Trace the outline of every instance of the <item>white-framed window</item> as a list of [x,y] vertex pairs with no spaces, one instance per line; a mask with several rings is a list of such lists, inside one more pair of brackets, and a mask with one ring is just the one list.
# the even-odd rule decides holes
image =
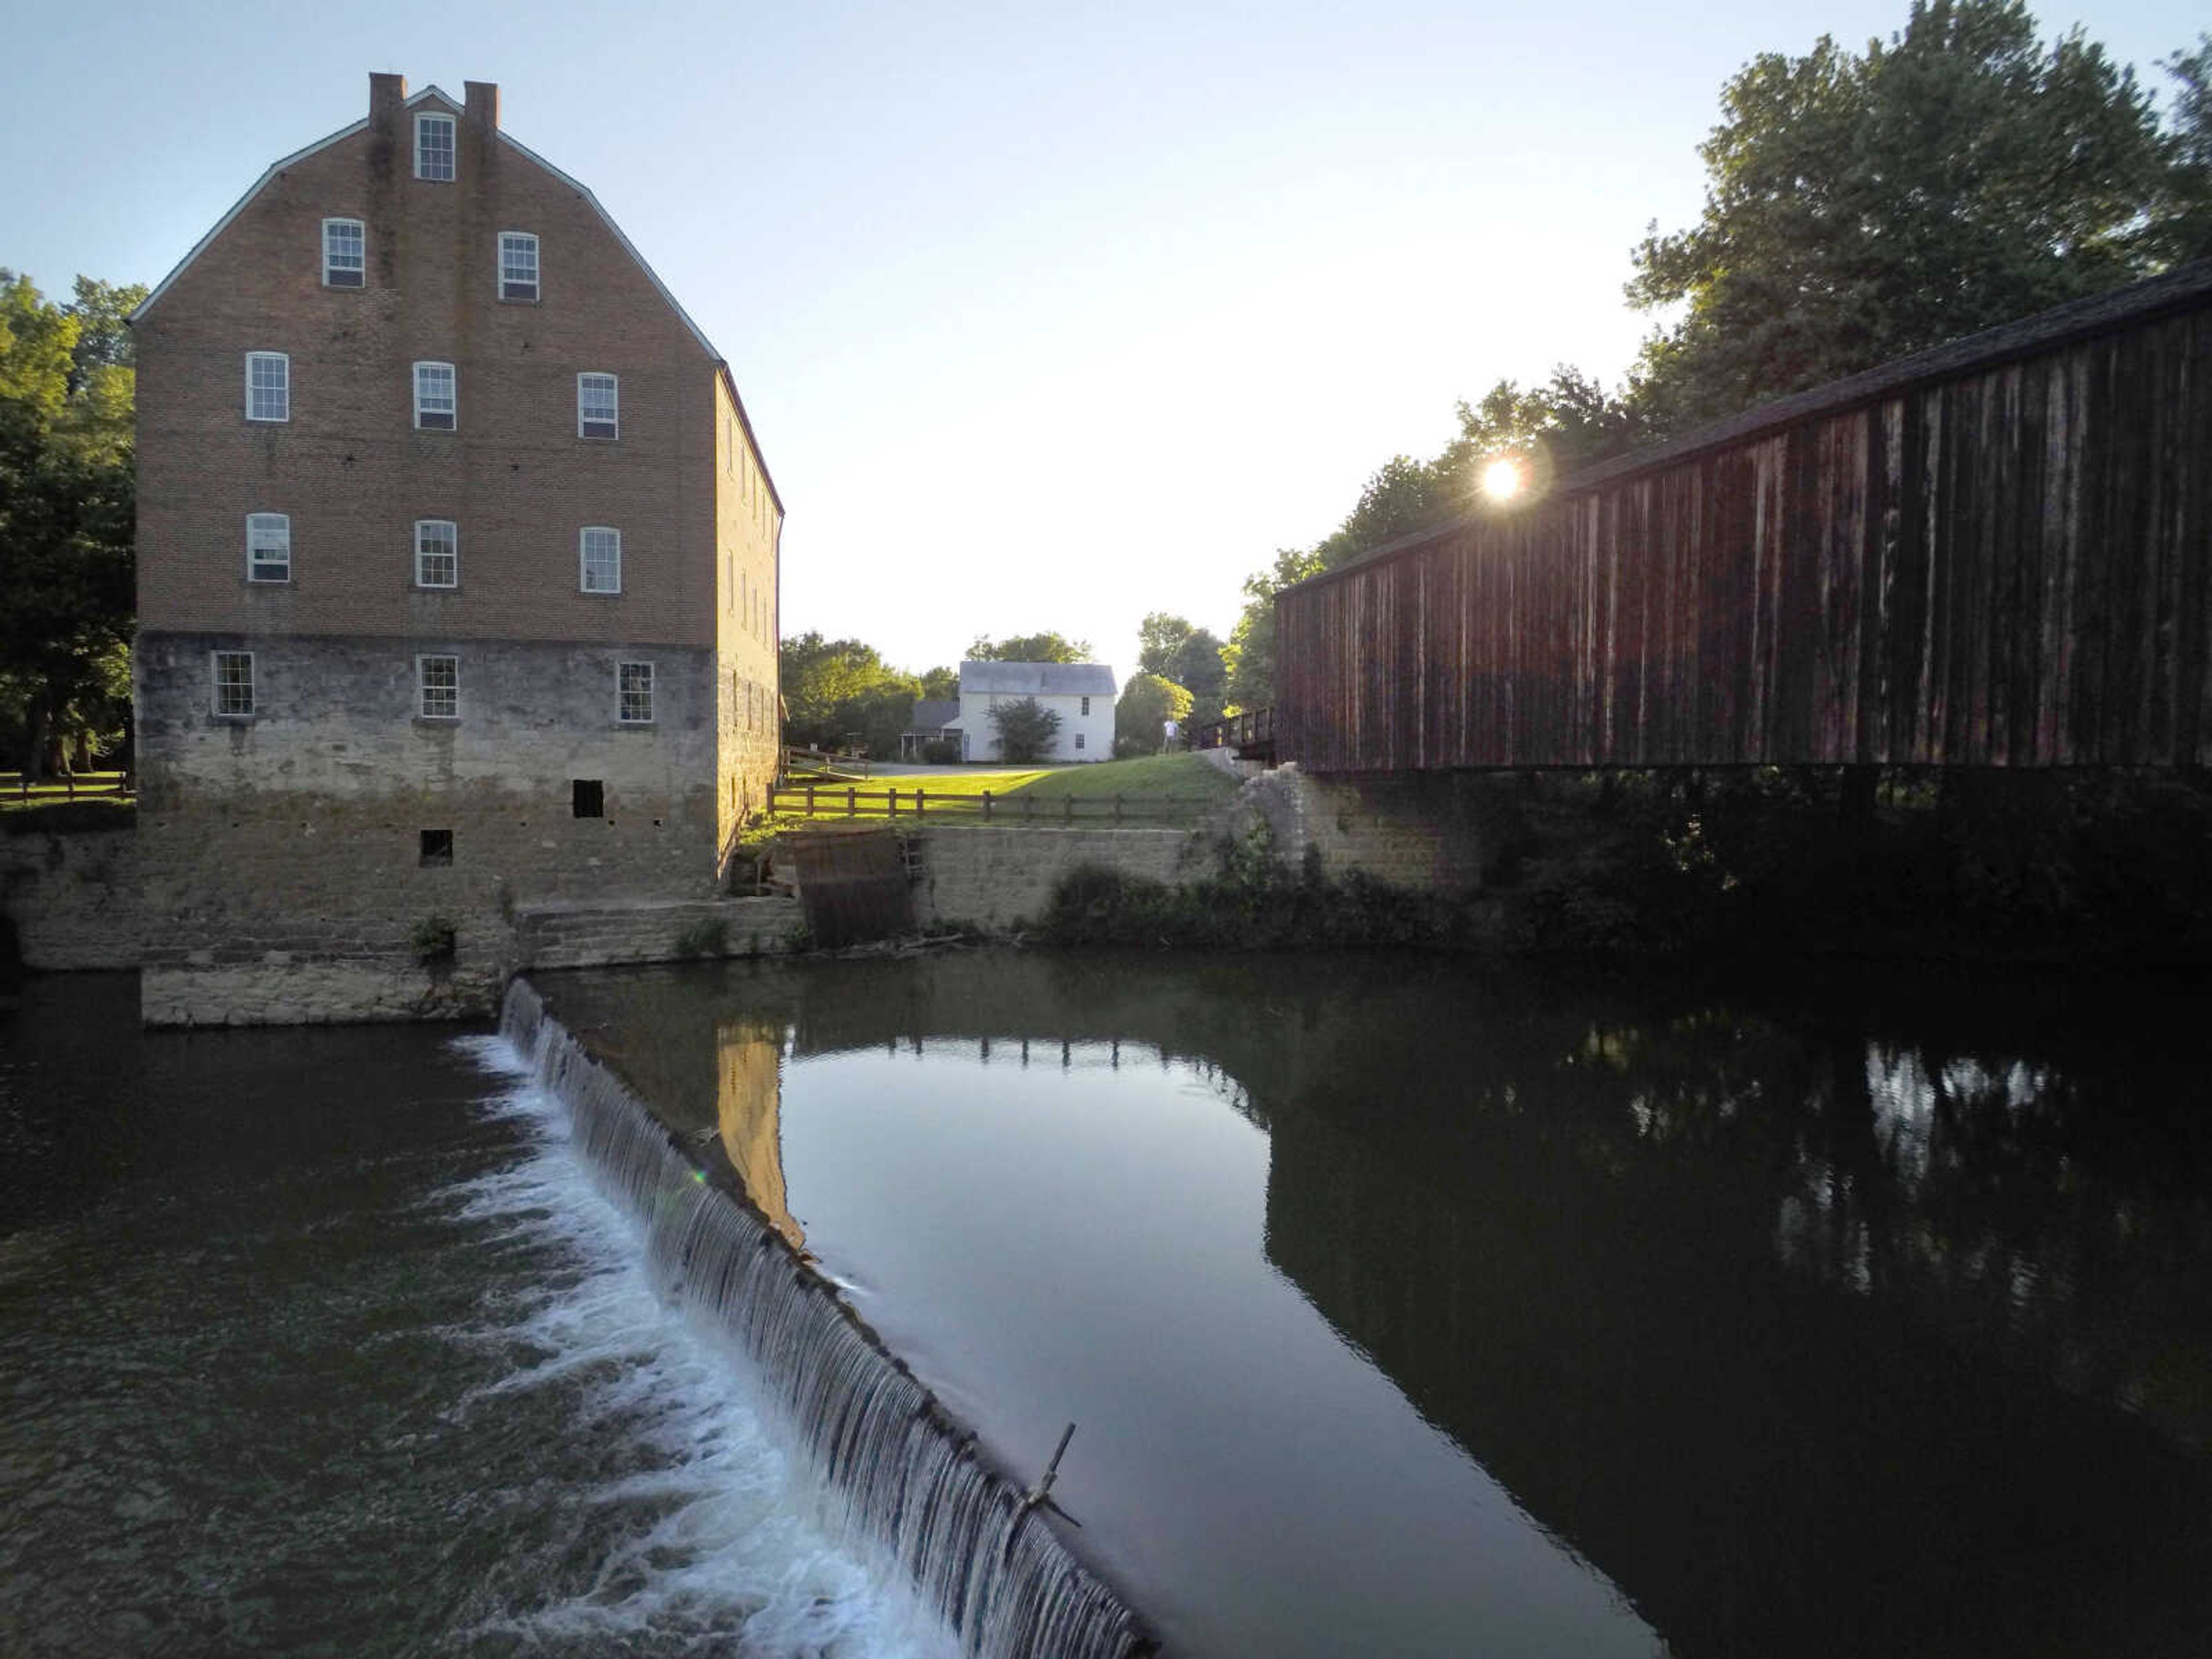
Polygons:
[[616,439],[619,436],[617,376],[608,372],[584,372],[578,374],[577,389],[578,436],[584,438]]
[[653,721],[653,665],[650,662],[624,662],[617,663],[617,719],[623,724],[646,724]]
[[413,364],[415,425],[420,429],[454,430],[457,422],[457,383],[455,368],[452,363],[424,361]]
[[257,351],[246,353],[246,417],[252,422],[283,422],[289,421],[289,356],[283,353]]
[[535,234],[519,231],[501,231],[499,240],[499,298],[504,301],[536,301],[539,297],[539,239]]
[[248,581],[281,583],[289,581],[291,573],[289,514],[258,512],[246,516],[246,571]]
[[428,720],[454,720],[459,718],[458,657],[453,655],[424,655],[417,657],[418,710],[420,717]]
[[421,588],[453,588],[458,586],[458,529],[453,520],[417,520],[415,525],[415,584]]
[[580,591],[590,593],[620,593],[622,575],[622,536],[619,529],[604,526],[585,526],[580,535]]
[[1091,713],[1091,699],[1087,695],[1080,698],[1080,715],[1088,716]]
[[1077,750],[1083,750],[1085,747],[1085,734],[1078,732],[1074,737],[1073,748]]
[[253,653],[218,651],[211,653],[211,711],[216,716],[231,718],[252,717],[255,712]]
[[360,220],[346,218],[325,218],[322,222],[323,257],[323,282],[326,287],[359,289],[365,285],[365,224]]
[[438,182],[452,182],[455,177],[456,121],[452,115],[425,113],[416,115],[415,125],[415,175],[417,179]]

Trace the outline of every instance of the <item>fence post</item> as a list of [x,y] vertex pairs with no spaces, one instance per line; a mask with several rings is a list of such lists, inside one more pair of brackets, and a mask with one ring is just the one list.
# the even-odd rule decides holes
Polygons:
[[856,792],[853,786],[848,785],[847,791],[847,815],[849,819],[857,817]]
[[1025,805],[1025,818],[1030,821],[1033,821],[1036,815],[1036,797],[1031,793],[1023,796]]
[[897,813],[897,787],[892,783],[887,788],[887,817],[895,823]]
[[1115,822],[1121,823],[1122,817],[1122,797],[1117,791],[1113,799]]
[[982,815],[985,821],[989,822],[992,817],[993,803],[992,792],[987,789],[981,793]]
[[1071,793],[1063,798],[1063,822],[1071,825],[1074,816],[1075,796]]
[[816,813],[816,785],[811,782],[805,786],[805,813],[811,819]]
[[926,786],[917,786],[915,793],[915,814],[918,822],[924,817],[926,811]]

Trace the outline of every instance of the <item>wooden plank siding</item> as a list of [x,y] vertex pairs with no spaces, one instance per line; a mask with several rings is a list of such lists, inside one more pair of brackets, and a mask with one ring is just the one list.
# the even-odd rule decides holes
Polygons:
[[1910,360],[1565,480],[1546,501],[1462,521],[1285,589],[1277,599],[1276,754],[1315,771],[1750,764],[2184,767],[2212,764],[2212,264]]

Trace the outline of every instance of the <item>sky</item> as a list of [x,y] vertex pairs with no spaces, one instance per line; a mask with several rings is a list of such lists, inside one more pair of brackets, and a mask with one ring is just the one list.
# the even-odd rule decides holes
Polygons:
[[[1455,431],[1455,405],[1505,378],[1539,381],[1563,362],[1615,382],[1653,323],[1621,298],[1636,241],[1695,220],[1722,82],[1759,52],[1804,52],[1823,32],[1855,48],[1902,25],[1908,0],[1711,0],[1701,9],[1565,0],[1516,7],[1371,0],[1364,3],[878,4],[632,3],[143,3],[77,0],[16,29],[0,78],[0,261],[64,298],[75,275],[155,283],[274,161],[364,115],[372,70],[459,94],[466,78],[499,82],[506,130],[592,189],[731,365],[784,502],[782,632],[858,637],[911,671],[957,661],[974,637],[1058,630],[1127,675],[1142,616],[1165,611],[1226,635],[1247,575],[1332,532],[1392,455],[1432,456]],[[2161,92],[2157,60],[2192,41],[2207,20],[2178,0],[2080,0],[2037,11],[2048,33],[2075,23]]]

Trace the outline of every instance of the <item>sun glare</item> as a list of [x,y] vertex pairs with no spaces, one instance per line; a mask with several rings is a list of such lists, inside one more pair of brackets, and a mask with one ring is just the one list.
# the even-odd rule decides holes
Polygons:
[[1501,458],[1488,464],[1482,472],[1481,486],[1484,492],[1492,501],[1508,501],[1521,491],[1523,481],[1520,466],[1511,459]]

